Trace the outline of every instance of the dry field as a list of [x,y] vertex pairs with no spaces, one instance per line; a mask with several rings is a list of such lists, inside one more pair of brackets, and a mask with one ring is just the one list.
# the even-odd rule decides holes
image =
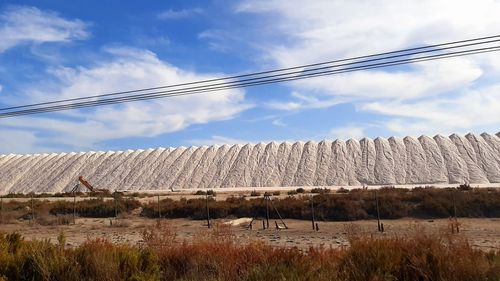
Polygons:
[[[424,231],[430,234],[442,234],[451,233],[449,219],[425,220],[403,219],[384,220],[385,233],[381,234],[377,232],[377,222],[372,220],[349,222],[318,222],[319,231],[313,231],[311,221],[297,220],[284,220],[289,229],[275,230],[274,221],[270,221],[271,229],[262,230],[262,220],[254,221],[252,230],[248,229],[246,223],[238,226],[224,227],[239,242],[262,241],[272,246],[281,247],[297,247],[301,249],[306,249],[312,246],[319,246],[337,248],[348,246],[347,237],[351,232],[376,236],[399,237]],[[88,239],[103,238],[113,242],[124,243],[135,245],[142,243],[142,234],[145,229],[156,224],[158,220],[143,218],[136,216],[130,216],[126,218],[114,219],[88,218],[78,218],[75,225],[61,225],[53,226],[33,225],[26,221],[21,221],[0,225],[0,231],[9,233],[16,232],[21,234],[27,239],[48,239],[57,244],[57,236],[62,232],[66,235],[67,246],[74,247],[80,245]],[[495,250],[500,250],[500,219],[484,218],[476,219],[459,219],[460,227],[460,233],[455,235],[466,238],[473,247],[486,251]],[[226,220],[212,220],[212,229],[208,229],[205,221],[185,219],[161,219],[162,223],[168,224],[175,235],[176,242],[188,242],[199,237],[205,237],[210,233],[220,228]]]

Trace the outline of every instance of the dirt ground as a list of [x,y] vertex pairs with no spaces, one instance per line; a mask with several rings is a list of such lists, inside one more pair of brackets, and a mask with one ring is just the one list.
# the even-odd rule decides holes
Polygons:
[[[313,231],[311,221],[291,220],[284,220],[289,229],[276,230],[274,220],[270,222],[270,229],[262,230],[262,220],[254,220],[252,229],[248,229],[248,222],[238,226],[231,226],[229,230],[238,242],[262,241],[272,246],[287,247],[297,247],[304,250],[312,246],[320,246],[337,248],[348,246],[347,237],[352,233],[369,235],[400,236],[424,231],[428,233],[438,234],[450,233],[450,221],[446,219],[426,220],[404,219],[383,221],[385,232],[381,234],[377,232],[377,221],[333,222],[318,222],[319,231]],[[142,232],[149,227],[154,227],[158,220],[134,217],[115,219],[104,219],[78,218],[75,225],[62,225],[52,226],[32,225],[27,221],[18,221],[8,224],[0,224],[0,231],[9,233],[14,232],[19,232],[27,239],[48,239],[56,244],[58,235],[63,232],[66,237],[67,245],[71,247],[77,246],[90,238],[104,238],[116,243],[142,244]],[[485,251],[500,250],[500,219],[459,219],[460,227],[460,233],[455,235],[468,239],[469,243],[475,247]],[[201,221],[185,219],[163,219],[162,222],[167,224],[176,232],[176,242],[191,241],[200,237],[205,237],[216,229],[217,225],[221,225],[229,220],[215,220],[211,222],[213,228],[208,230],[206,221]],[[227,232],[228,227],[224,227]]]

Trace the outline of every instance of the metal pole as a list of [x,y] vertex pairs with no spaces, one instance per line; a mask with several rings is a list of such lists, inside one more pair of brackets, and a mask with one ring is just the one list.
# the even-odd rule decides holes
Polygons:
[[209,200],[208,194],[208,190],[206,193],[206,204],[207,220],[207,227],[210,228],[211,228],[210,221],[210,214],[209,209],[208,198]]
[[379,233],[381,230],[380,217],[379,206],[378,195],[377,190],[375,190],[376,204],[377,217],[378,229]]
[[314,207],[313,196],[311,196],[311,210],[312,218],[311,216],[312,220],[312,229],[315,230],[315,222],[314,211]]

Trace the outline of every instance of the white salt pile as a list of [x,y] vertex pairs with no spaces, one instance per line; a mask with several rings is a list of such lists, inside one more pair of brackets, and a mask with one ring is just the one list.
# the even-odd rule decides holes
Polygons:
[[500,133],[496,135],[484,133],[480,135],[469,134],[464,136],[454,134],[448,137],[438,135],[433,138],[422,136],[418,138],[408,137],[401,139],[392,137],[388,139],[381,138],[344,141],[340,140],[315,142],[278,143],[277,142],[228,146],[162,148],[132,151],[18,155],[0,155],[0,193],[29,192],[58,192],[72,190],[79,176],[83,176],[97,188],[104,188],[112,190],[160,190],[194,188],[307,186],[318,186],[416,184],[500,183]]

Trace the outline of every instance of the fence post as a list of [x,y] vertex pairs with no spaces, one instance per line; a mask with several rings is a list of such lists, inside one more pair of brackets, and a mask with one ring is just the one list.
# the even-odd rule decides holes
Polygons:
[[73,222],[76,226],[76,192],[73,193],[74,197],[73,195],[74,198],[73,207]]
[[375,191],[376,203],[377,219],[378,227],[378,231],[381,232],[380,214],[379,209],[379,204],[378,193],[376,189]]
[[161,209],[160,200],[160,196],[158,193],[157,197],[158,205],[158,216],[160,220],[161,218]]
[[4,220],[3,215],[3,196],[0,196],[0,224],[3,224]]
[[210,221],[210,215],[209,206],[209,202],[208,198],[209,199],[208,191],[207,189],[206,196],[206,204],[207,220],[207,227],[210,228],[211,228]]
[[35,224],[35,213],[34,204],[33,193],[31,193],[31,211],[32,215],[31,213],[32,224]]
[[269,196],[265,196],[264,199],[266,202],[266,221],[267,229],[269,229],[269,203],[270,199]]
[[115,219],[117,219],[118,212],[117,207],[117,194],[115,190],[114,195],[114,199],[115,215]]
[[311,215],[312,223],[312,229],[315,230],[315,227],[316,223],[315,225],[314,209],[313,195],[311,195],[311,213],[312,217]]

